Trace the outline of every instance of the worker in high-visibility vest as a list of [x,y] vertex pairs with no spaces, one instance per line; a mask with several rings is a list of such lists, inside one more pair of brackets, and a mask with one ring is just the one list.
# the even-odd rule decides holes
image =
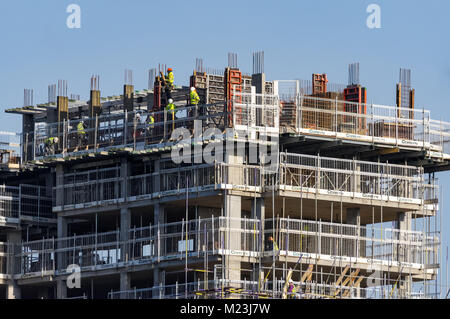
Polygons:
[[173,99],[169,99],[166,108],[165,108],[167,112],[167,120],[172,120],[172,130],[174,130],[175,122],[174,123],[175,117],[175,106],[173,102]]
[[154,124],[155,120],[152,114],[148,114],[146,119],[147,129],[147,144],[149,144],[150,139],[154,134]]
[[174,76],[172,68],[168,68],[167,72],[168,72],[165,78],[167,82],[168,87],[172,90],[174,89]]
[[200,100],[198,93],[196,91],[195,87],[191,87],[190,96],[190,104],[194,106],[198,105],[198,104]]
[[288,298],[293,299],[298,299],[300,296],[301,295],[297,293],[297,290],[292,279],[289,280],[288,293]]
[[59,138],[57,137],[50,137],[44,140],[45,150],[45,155],[54,155],[55,153],[55,147],[58,142],[59,142]]
[[274,240],[275,239],[271,236],[270,235],[268,239],[269,245],[269,249],[267,250],[273,250],[277,251],[279,250],[278,246]]
[[[86,132],[85,130],[86,126],[83,120],[81,120],[77,125],[78,146],[77,149],[83,145],[81,144],[84,144],[86,140]],[[86,146],[87,148],[87,145]]]

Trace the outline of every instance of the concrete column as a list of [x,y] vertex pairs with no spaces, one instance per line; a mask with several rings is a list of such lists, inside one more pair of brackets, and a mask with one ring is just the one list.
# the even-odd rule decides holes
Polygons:
[[[57,216],[57,232],[58,238],[63,238],[68,236],[68,226],[67,219],[61,216]],[[57,299],[63,299],[67,298],[67,288],[66,281],[61,279],[57,279],[56,291]],[[64,253],[57,253],[56,258],[57,264],[56,266],[58,271],[65,270],[70,263],[72,262],[68,262],[65,258]],[[61,248],[63,247],[58,247]]]
[[21,299],[21,290],[17,283],[13,278],[14,274],[19,271],[20,265],[16,265],[16,254],[20,253],[21,235],[21,231],[14,230],[7,232],[7,242],[11,245],[8,249],[9,255],[7,265],[7,272],[12,278],[8,281],[7,296],[8,299]]
[[[160,180],[159,175],[156,175],[153,179],[153,192],[158,192],[161,190],[160,185]],[[159,160],[155,160],[154,164],[155,170],[155,172],[160,172],[160,160],[158,159]]]
[[254,199],[251,200],[251,218],[259,220],[261,225],[260,230],[261,234],[260,235],[261,240],[262,240],[261,244],[261,248],[264,249],[265,245],[264,231],[265,211],[265,205],[264,198],[256,198],[256,200]]
[[61,279],[57,279],[57,299],[66,299],[67,297],[67,287],[66,280]]
[[351,225],[355,225],[357,226],[356,230],[356,234],[352,234],[352,235],[356,235],[358,238],[356,242],[356,245],[352,244],[351,249],[352,250],[348,252],[350,256],[360,257],[361,253],[361,248],[359,248],[364,246],[361,243],[359,238],[361,235],[361,230],[360,228],[361,224],[360,219],[361,221],[360,212],[360,208],[347,208],[347,213],[346,217],[347,219],[346,223]]
[[[131,273],[127,272],[121,272],[120,275],[120,291],[129,291],[131,288]],[[122,299],[126,299],[126,295],[125,294],[121,294],[120,298]]]
[[8,282],[7,293],[7,299],[21,299],[21,289],[17,284],[15,280],[11,280],[9,284]]
[[[154,206],[154,225],[157,226],[159,225],[158,230],[160,235],[159,237],[164,233],[164,229],[163,225],[166,223],[167,219],[164,205],[160,204],[161,203],[156,203]],[[166,242],[162,240],[158,240],[155,244],[155,248],[156,252],[160,258],[161,257],[165,255],[166,250],[165,248]]]
[[399,294],[400,298],[405,299],[411,298],[410,297],[412,285],[412,277],[409,275],[402,277],[399,283],[398,284]]
[[[227,223],[228,227],[230,230],[226,232],[225,237],[225,245],[226,249],[230,252],[234,250],[242,250],[241,243],[241,233],[237,230],[241,229],[241,221],[237,218],[241,218],[241,197],[233,195],[224,195],[225,207],[225,217],[234,218],[237,219],[230,219]],[[237,256],[232,256],[229,254],[225,258],[225,279],[233,281],[239,281],[241,278],[241,270],[240,272],[241,264],[241,257]],[[236,286],[234,283],[232,286]]]
[[[67,219],[61,216],[57,216],[57,234],[58,238],[64,238],[68,236],[68,226]],[[66,260],[64,260],[64,253],[57,253],[56,258],[57,264],[56,266],[58,270],[60,270],[65,269],[68,265]],[[60,248],[64,248],[62,247],[57,247]]]
[[255,86],[256,90],[256,93],[259,94],[265,93],[265,75],[264,73],[260,73],[258,74],[253,74],[252,77],[252,86]]
[[120,213],[120,233],[121,261],[126,263],[129,259],[129,254],[127,242],[129,238],[129,233],[131,225],[131,212],[129,208],[121,208]]
[[[398,236],[398,240],[408,242],[409,240],[408,236],[406,232],[407,231],[411,230],[412,226],[412,214],[409,212],[399,212],[397,216],[396,226],[399,231]],[[399,244],[397,248],[397,260],[403,262],[408,262],[410,258],[410,247],[406,244]]]
[[128,163],[128,158],[125,157],[121,159],[120,174],[121,180],[120,193],[120,197],[126,199],[128,196],[128,178],[131,174],[130,175],[131,166],[129,162]]
[[164,205],[159,203],[156,203],[154,206],[154,224],[157,225],[158,223],[161,224],[165,224],[167,219]]
[[161,286],[164,287],[165,285],[165,271],[158,267],[155,267],[153,273],[153,277],[154,281],[152,282],[154,283],[153,288],[152,295],[153,293],[152,299],[157,299],[164,298],[164,291],[161,291]]
[[[56,177],[56,187],[58,187],[63,186],[63,182],[64,172],[63,166],[59,163],[56,167],[55,171]],[[63,206],[64,204],[64,189],[62,188],[56,188],[55,196],[55,200],[56,206]]]
[[[159,239],[162,235],[164,232],[164,228],[161,226],[166,223],[167,219],[165,208],[164,204],[156,203],[154,206],[154,225],[159,225],[158,229],[159,233]],[[165,271],[159,267],[159,264],[155,264],[153,274],[154,280],[153,299],[160,299],[160,285],[164,286],[165,280]],[[166,241],[158,240],[155,244],[155,251],[159,257],[163,257],[166,252]]]

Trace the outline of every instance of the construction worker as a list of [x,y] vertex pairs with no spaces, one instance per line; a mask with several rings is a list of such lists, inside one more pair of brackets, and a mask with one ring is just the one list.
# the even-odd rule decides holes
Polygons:
[[279,250],[278,246],[274,240],[275,239],[271,236],[269,236],[268,241],[268,250],[273,250],[277,251]]
[[172,120],[174,119],[175,107],[174,102],[173,104],[173,99],[169,99],[168,102],[168,103],[165,109],[166,109],[166,111],[172,115]]
[[190,104],[193,106],[199,105],[198,104],[200,100],[198,93],[196,91],[195,87],[191,87],[190,91]]
[[150,139],[154,134],[154,121],[155,123],[154,117],[152,114],[148,114],[146,119],[147,129],[146,127],[147,137],[147,144],[149,144]]
[[138,111],[135,115],[134,128],[134,133],[133,138],[139,138],[142,134],[141,119],[141,115]]
[[59,138],[57,137],[50,137],[46,139],[45,139],[44,143],[45,147],[45,155],[54,155],[55,153],[55,147],[58,142],[59,142]]
[[175,106],[173,102],[173,99],[169,99],[166,108],[165,108],[167,112],[167,120],[172,120],[172,130],[174,130],[175,124],[174,119],[175,121]]
[[170,89],[171,90],[175,89],[174,88],[174,76],[172,68],[168,68],[167,71],[168,72],[166,76],[165,77],[166,83]]
[[288,291],[287,289],[288,295],[288,297],[292,299],[295,299],[296,297],[296,289],[295,287],[292,279],[290,279],[289,282]]
[[[86,140],[86,132],[85,130],[86,126],[83,120],[79,120],[81,121],[77,124],[77,127],[78,145],[76,149],[76,150],[84,144],[85,144]],[[87,148],[87,145],[86,146]]]

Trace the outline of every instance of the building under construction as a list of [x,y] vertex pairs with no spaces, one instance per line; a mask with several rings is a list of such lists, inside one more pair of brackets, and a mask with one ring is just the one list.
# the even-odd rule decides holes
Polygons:
[[[267,80],[264,71],[264,53],[253,54],[253,71],[251,75],[240,72],[235,54],[229,54],[228,66],[223,70],[205,68],[199,58],[187,87],[176,85],[181,81],[175,77],[175,88],[168,90],[165,79],[165,66],[150,70],[148,90],[134,90],[132,71],[126,71],[122,95],[101,97],[99,76],[91,77],[90,101],[80,101],[77,95],[68,96],[65,80],[49,86],[47,103],[33,105],[33,90],[24,90],[24,106],[9,108],[6,112],[22,115],[22,131],[18,133],[1,132],[0,231],[0,298],[108,298],[112,299],[177,298],[285,298],[302,299],[331,298],[438,298],[441,293],[439,281],[441,241],[439,187],[434,173],[450,169],[450,123],[432,120],[429,111],[415,106],[409,70],[401,70],[395,107],[367,103],[367,89],[359,83],[359,64],[350,64],[348,85],[330,84],[326,74],[313,74],[310,80]],[[200,99],[199,105],[190,105],[189,86],[196,86]],[[214,160],[208,161],[200,155],[207,149],[213,150]],[[169,97],[175,101],[176,111],[166,110]],[[179,129],[190,132],[181,139],[175,133]],[[182,154],[184,159],[181,163],[174,161],[173,154]]]

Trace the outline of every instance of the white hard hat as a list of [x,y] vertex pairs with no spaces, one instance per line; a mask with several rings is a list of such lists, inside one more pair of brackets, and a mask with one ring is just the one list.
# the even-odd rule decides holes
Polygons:
[[55,143],[58,143],[59,142],[59,138],[57,137],[55,137],[54,140]]
[[169,103],[173,103],[173,99],[169,99],[168,101]]
[[194,91],[196,90],[195,87],[190,87],[192,88],[189,90]]

